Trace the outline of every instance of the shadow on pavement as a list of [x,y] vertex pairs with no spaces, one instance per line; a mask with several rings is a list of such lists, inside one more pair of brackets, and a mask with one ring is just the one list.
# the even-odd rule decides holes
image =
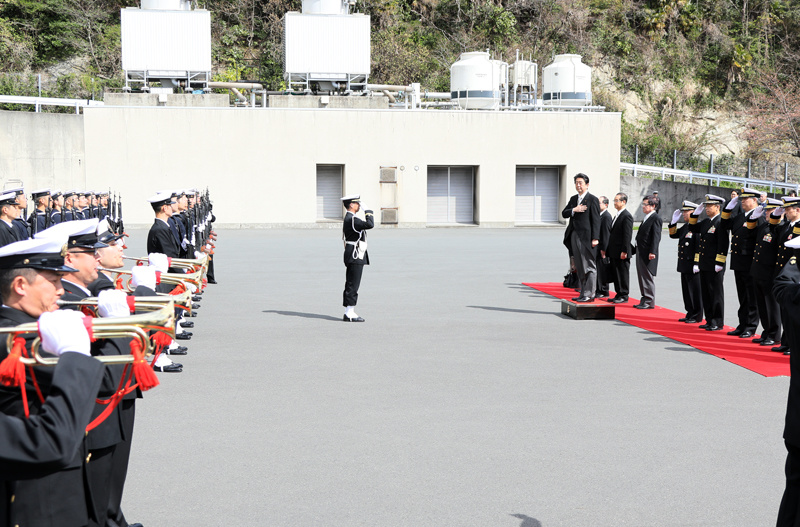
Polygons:
[[312,318],[317,319],[337,321],[341,321],[341,318],[332,316],[312,313],[297,312],[291,311],[269,310],[264,310],[263,313],[273,313],[286,316],[290,316],[306,318]]
[[522,522],[519,527],[542,527],[542,523],[536,519],[523,514],[511,514],[511,516],[515,517],[522,520]]
[[546,314],[557,315],[561,316],[560,312],[527,310],[498,307],[488,306],[478,306],[470,305],[465,307],[471,308],[488,310],[492,311],[511,312],[515,313],[536,314]]

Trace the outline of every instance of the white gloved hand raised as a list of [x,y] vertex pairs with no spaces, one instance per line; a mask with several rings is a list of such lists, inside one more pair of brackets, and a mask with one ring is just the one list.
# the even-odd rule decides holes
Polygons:
[[738,202],[739,197],[735,195],[725,207],[725,211],[729,211],[733,210]]
[[75,352],[90,356],[90,342],[89,335],[83,321],[85,316],[78,311],[70,310],[59,310],[57,311],[43,313],[38,320],[39,333],[42,349],[58,356],[66,352]]
[[715,272],[717,272],[718,273],[724,269],[724,266],[719,265],[715,265]]
[[699,273],[700,270],[698,265],[694,265],[692,271],[693,269],[693,273],[695,274]]
[[693,214],[693,215],[698,216],[702,213],[705,207],[705,205],[703,204],[701,204],[697,206]]
[[677,224],[678,220],[680,219],[682,215],[681,210],[677,209],[673,212],[670,224],[672,225]]
[[100,317],[125,317],[131,315],[130,308],[127,301],[127,295],[124,291],[118,290],[103,290],[98,295],[98,313]]
[[785,210],[786,209],[782,206],[776,208],[772,211],[771,216],[775,218],[778,218],[784,214]]
[[754,210],[750,217],[751,221],[759,218],[762,216],[764,209],[763,205],[758,205]]
[[156,269],[154,266],[134,266],[131,271],[132,275],[131,280],[131,285],[135,288],[141,286],[154,290],[157,282]]
[[165,254],[159,253],[150,253],[149,256],[149,265],[155,267],[156,270],[164,273],[168,271],[169,265],[169,258]]

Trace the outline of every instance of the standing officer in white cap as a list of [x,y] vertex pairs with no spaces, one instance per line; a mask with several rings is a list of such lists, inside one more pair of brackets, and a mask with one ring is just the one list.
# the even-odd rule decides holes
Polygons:
[[[690,228],[689,222],[692,213],[699,205],[685,199],[680,209],[676,209],[673,214],[669,226],[669,237],[678,240],[678,257],[677,270],[681,275],[682,293],[686,315],[678,320],[689,324],[698,323],[703,319],[703,309],[700,280],[699,274],[693,272],[695,254],[696,250],[697,238]],[[678,229],[677,223],[682,218],[685,224]]]
[[341,198],[346,211],[343,222],[344,254],[344,263],[346,267],[346,280],[343,295],[343,305],[346,309],[342,321],[361,322],[365,320],[355,313],[354,309],[357,303],[359,289],[364,265],[370,264],[366,246],[366,230],[374,228],[374,218],[372,210],[365,210],[365,221],[355,215],[361,208],[360,195],[350,195]]
[[[724,198],[706,193],[705,200],[695,210],[690,219],[690,230],[698,237],[695,256],[693,272],[700,274],[702,301],[706,322],[698,327],[708,331],[718,331],[723,329],[724,323],[724,280],[725,268],[729,244],[729,232],[721,226],[720,209],[725,202]],[[698,224],[697,220],[704,208],[707,218]]]

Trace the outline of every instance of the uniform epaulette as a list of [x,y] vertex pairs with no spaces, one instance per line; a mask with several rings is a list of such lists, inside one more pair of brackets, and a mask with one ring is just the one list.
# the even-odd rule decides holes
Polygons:
[[675,225],[670,225],[669,228],[669,233],[670,235],[674,235],[677,231],[677,226]]
[[776,225],[780,223],[781,219],[781,217],[775,217],[771,214],[770,213],[769,219],[769,223],[772,225]]
[[715,261],[719,263],[725,263],[726,261],[726,255],[722,254],[717,254],[716,257]]
[[730,219],[731,215],[731,213],[723,210],[721,213],[721,219],[726,220]]
[[793,234],[800,234],[800,225],[796,225],[793,229]]

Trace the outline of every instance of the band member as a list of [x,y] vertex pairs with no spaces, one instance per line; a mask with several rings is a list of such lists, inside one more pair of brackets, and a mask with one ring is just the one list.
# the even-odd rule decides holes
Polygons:
[[633,224],[633,216],[626,209],[628,197],[623,193],[617,193],[613,201],[617,213],[612,222],[608,245],[606,253],[610,260],[616,296],[608,302],[617,303],[624,303],[628,301],[629,291],[630,258],[632,254],[631,247]]
[[[765,224],[766,220],[763,216],[763,206],[759,210],[758,199],[760,192],[749,188],[743,188],[737,197],[733,198],[725,207],[721,214],[721,226],[731,234],[730,246],[731,258],[730,267],[734,274],[739,305],[738,313],[738,323],[735,329],[726,334],[743,338],[752,338],[759,324],[755,284],[750,274],[756,240],[755,236],[756,228],[759,224]],[[750,222],[751,217],[756,221]]]
[[[699,274],[693,273],[694,259],[696,251],[696,238],[689,225],[691,214],[699,205],[685,199],[680,209],[674,211],[669,227],[670,238],[678,240],[678,255],[677,270],[681,276],[682,293],[686,315],[678,320],[690,324],[701,322],[703,318],[703,311],[700,280]],[[679,229],[676,223],[682,218],[684,224]]]
[[640,303],[633,306],[638,309],[653,309],[655,305],[655,287],[654,278],[657,272],[660,240],[661,240],[662,222],[656,211],[660,206],[660,199],[655,196],[646,196],[642,203],[642,210],[645,215],[636,236],[636,248],[635,246],[638,279],[641,295]]
[[775,233],[782,219],[781,215],[773,217],[772,212],[783,205],[781,201],[769,198],[764,207],[764,216],[769,215],[769,221],[760,223],[751,216],[748,225],[754,224],[756,242],[754,247],[753,258],[750,270],[750,274],[755,286],[756,301],[759,318],[763,328],[761,335],[751,341],[762,346],[772,346],[781,341],[781,322],[780,309],[773,293],[774,278],[777,256],[777,237]]
[[45,230],[50,226],[50,217],[48,208],[49,208],[51,200],[50,193],[50,189],[42,189],[32,193],[35,208],[30,217],[28,222],[34,235],[38,232]]
[[599,196],[600,217],[600,235],[597,249],[601,255],[597,260],[598,277],[597,284],[596,298],[607,298],[609,295],[609,282],[613,281],[610,276],[612,269],[606,251],[608,245],[612,221],[612,217],[608,210],[609,202],[607,196]]
[[51,213],[50,224],[54,225],[62,222],[62,212],[64,204],[64,198],[63,194],[59,191],[56,192],[51,195],[52,201],[52,207],[53,209]]
[[574,177],[575,187],[578,193],[572,196],[562,212],[562,217],[571,219],[564,235],[569,241],[579,281],[579,296],[572,299],[577,302],[592,302],[595,296],[597,276],[596,253],[596,248],[599,243],[600,223],[598,199],[588,192],[589,184],[589,177],[583,173],[579,173]]
[[[724,198],[706,193],[704,202],[696,208],[690,218],[690,230],[698,237],[693,272],[700,274],[702,301],[706,322],[698,327],[710,331],[718,331],[724,328],[724,275],[729,243],[728,233],[721,225],[720,209],[725,202]],[[704,208],[708,218],[697,224],[697,220]]]
[[343,295],[343,305],[346,309],[342,321],[357,322],[364,322],[363,318],[356,314],[355,309],[364,266],[369,264],[369,257],[366,248],[366,230],[374,228],[374,218],[372,210],[365,210],[365,219],[363,220],[355,215],[361,210],[360,195],[352,195],[341,198],[346,212],[343,222],[344,254],[344,263],[346,267],[346,280]]
[[8,190],[5,192],[14,192],[16,196],[16,203],[19,210],[19,213],[17,217],[13,219],[12,224],[17,235],[17,240],[22,240],[30,238],[30,227],[26,219],[27,207],[27,197],[22,186],[14,189]]

